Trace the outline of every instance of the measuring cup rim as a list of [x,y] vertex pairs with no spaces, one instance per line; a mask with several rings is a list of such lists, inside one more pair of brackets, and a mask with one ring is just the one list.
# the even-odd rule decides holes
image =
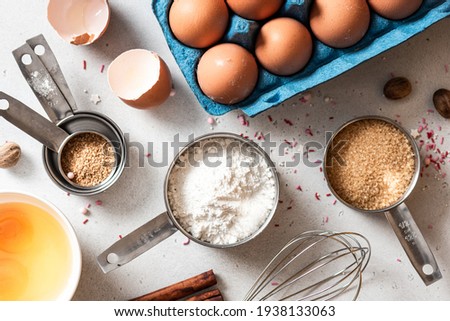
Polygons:
[[[109,117],[101,113],[90,111],[77,111],[66,117],[57,123],[56,126],[60,127],[71,121],[81,117],[88,117],[96,119],[108,125],[120,141],[121,162],[117,162],[117,158],[115,158],[115,169],[108,178],[99,184],[91,187],[83,187],[69,182],[63,175],[62,171],[59,171],[65,182],[70,183],[68,184],[74,188],[68,188],[59,178],[55,177],[51,172],[48,165],[49,161],[48,154],[50,150],[47,146],[43,146],[42,155],[45,169],[50,178],[62,189],[75,195],[86,196],[95,195],[104,191],[114,184],[121,176],[125,167],[127,156],[127,144],[123,133],[119,126]],[[81,131],[74,134],[85,132],[93,132],[104,137],[102,134],[95,131]],[[58,167],[60,167],[59,161],[60,153],[58,153]],[[105,137],[108,142],[111,143],[109,139]],[[69,139],[73,135],[69,134]]]
[[[354,210],[365,213],[382,213],[387,212],[401,205],[410,196],[416,185],[420,175],[421,159],[419,149],[415,140],[403,127],[393,120],[385,116],[373,115],[367,115],[354,118],[346,122],[336,130],[326,144],[323,160],[324,165],[323,170],[327,185],[333,194],[341,203]],[[393,204],[385,208],[373,210],[367,210],[359,208],[343,200],[340,196],[334,189],[329,180],[328,175],[328,168],[327,159],[328,153],[333,141],[340,132],[348,126],[359,121],[363,121],[364,120],[378,120],[383,121],[392,125],[403,133],[408,140],[414,153],[415,165],[414,173],[409,184],[407,189],[401,198]]]
[[[280,187],[279,177],[275,165],[268,155],[259,145],[254,142],[234,133],[224,132],[218,132],[214,133],[210,133],[199,136],[184,146],[174,157],[167,171],[164,184],[164,199],[168,217],[177,228],[182,233],[191,240],[197,243],[208,247],[221,249],[234,247],[248,242],[253,239],[263,231],[270,223],[276,211],[279,199]],[[261,155],[273,174],[276,192],[273,202],[273,207],[271,211],[267,216],[263,224],[253,233],[237,242],[228,244],[215,244],[198,239],[184,229],[175,217],[170,206],[168,195],[169,179],[175,165],[182,154],[195,144],[206,139],[213,139],[215,138],[225,138],[234,139],[244,144],[248,144],[257,151],[259,155]]]

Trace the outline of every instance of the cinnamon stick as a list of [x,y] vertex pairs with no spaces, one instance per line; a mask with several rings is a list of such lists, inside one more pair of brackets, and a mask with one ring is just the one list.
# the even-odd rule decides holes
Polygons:
[[130,301],[175,301],[205,289],[213,285],[218,284],[213,270],[208,271],[203,273],[158,290],[141,296],[133,299]]
[[212,289],[214,290],[207,291],[199,294],[197,294],[186,299],[186,301],[205,301],[212,298],[217,296],[221,296],[221,294],[220,290],[216,289]]

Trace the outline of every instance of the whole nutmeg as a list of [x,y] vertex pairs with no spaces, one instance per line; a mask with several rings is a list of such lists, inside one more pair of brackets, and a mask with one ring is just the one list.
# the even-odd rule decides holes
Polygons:
[[410,94],[412,90],[412,86],[410,82],[407,78],[403,77],[396,77],[391,79],[385,84],[384,89],[384,93],[385,97],[392,100],[396,100],[401,99],[406,97]]
[[450,91],[446,89],[439,89],[434,93],[433,98],[433,102],[436,109],[442,117],[446,118],[450,118]]
[[5,168],[10,168],[16,165],[18,162],[20,158],[21,154],[21,149],[19,145],[13,142],[8,142],[1,146],[0,147],[0,168],[7,169]]

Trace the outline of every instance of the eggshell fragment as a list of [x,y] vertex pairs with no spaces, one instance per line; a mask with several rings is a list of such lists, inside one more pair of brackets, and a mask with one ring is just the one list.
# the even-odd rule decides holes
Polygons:
[[114,60],[109,67],[107,73],[109,85],[114,93],[123,101],[128,105],[140,109],[144,109],[162,104],[170,95],[172,88],[172,80],[169,68],[163,60],[154,52],[142,49],[134,49],[123,53]]
[[47,11],[47,16],[48,20],[52,26],[63,39],[75,45],[87,45],[92,43],[102,36],[106,30],[110,19],[110,10],[107,0],[49,0]]
[[239,0],[227,0],[228,5],[235,13],[244,18],[254,20],[262,20],[267,18],[271,16],[277,12],[280,8],[284,2],[284,0],[245,0],[247,1]]
[[319,40],[329,46],[336,48],[346,48],[354,45],[362,39],[368,30],[370,22],[370,10],[366,0],[315,0],[312,7],[310,15],[310,26],[313,33]]
[[197,77],[199,85],[205,95],[217,102],[224,104],[235,104],[247,98],[252,92],[256,85],[258,77],[258,68],[254,56],[244,48],[236,44],[228,43],[223,43],[213,47],[206,51],[200,59],[197,70]]
[[224,34],[228,25],[229,12],[224,0],[174,0],[169,11],[169,24],[172,31],[176,38],[185,45],[196,48],[205,48],[210,46],[219,41]]
[[265,69],[275,74],[285,76],[293,74],[301,70],[307,64],[311,57],[313,47],[311,35],[306,27],[295,19],[284,17],[271,20],[262,27],[257,37],[255,53],[258,60]]
[[423,2],[423,0],[368,0],[369,4],[374,11],[380,15],[388,19],[397,20],[403,19],[408,17],[414,13],[419,9]]

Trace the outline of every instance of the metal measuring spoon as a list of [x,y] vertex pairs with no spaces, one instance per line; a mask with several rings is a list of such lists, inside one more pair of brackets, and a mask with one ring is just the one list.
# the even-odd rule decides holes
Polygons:
[[[263,231],[269,224],[276,211],[278,203],[280,190],[280,186],[278,175],[275,166],[270,157],[259,145],[236,134],[223,132],[203,135],[198,137],[183,148],[177,153],[167,171],[164,186],[164,196],[166,211],[160,214],[113,244],[107,249],[100,254],[97,258],[98,263],[104,273],[110,272],[131,261],[135,258],[152,248],[176,232],[179,231],[191,240],[206,247],[221,249],[234,247],[245,243],[253,239]],[[179,160],[180,156],[192,148],[193,149],[199,142],[214,138],[229,139],[245,146],[259,157],[266,163],[274,178],[274,187],[276,192],[273,201],[273,207],[263,223],[256,231],[244,238],[234,243],[226,244],[214,244],[198,239],[188,232],[178,221],[173,213],[168,194],[169,188],[169,180],[174,169]]]
[[[104,135],[90,131],[80,131],[69,134],[64,130],[42,116],[24,104],[10,96],[0,91],[0,100],[4,100],[7,101],[7,107],[0,110],[0,115],[8,121],[26,133],[40,142],[58,155],[58,169],[63,178],[69,183],[78,188],[87,188],[77,184],[64,172],[62,164],[62,158],[64,147],[76,136],[88,133],[96,135],[104,139],[107,143],[112,145]],[[117,167],[116,158],[112,167]]]
[[[419,149],[415,141],[405,129],[393,121],[387,118],[379,116],[365,116],[351,120],[340,127],[334,134],[328,142],[324,156],[324,173],[328,186],[335,197],[348,207],[357,211],[369,214],[379,214],[384,213],[413,266],[425,284],[430,285],[443,277],[433,254],[415,221],[408,208],[404,203],[415,187],[420,175],[420,156]],[[400,131],[407,138],[414,153],[415,163],[415,167],[414,174],[408,188],[400,199],[395,203],[385,208],[374,210],[365,210],[357,207],[343,200],[331,184],[328,175],[329,169],[332,165],[328,163],[328,156],[331,152],[333,142],[336,137],[343,129],[352,124],[363,120],[380,120],[392,125]]]
[[6,100],[8,105],[5,109],[0,109],[0,114],[3,118],[43,144],[53,151],[59,153],[62,149],[65,143],[70,139],[71,135],[48,120],[21,102],[3,92],[0,92],[0,100]]
[[[54,133],[49,133],[49,137],[57,138],[57,144],[53,144],[48,138],[42,137],[44,143],[42,156],[45,170],[54,183],[67,192],[85,196],[101,193],[113,185],[120,177],[124,169],[127,158],[126,140],[120,128],[110,119],[102,114],[94,112],[77,112],[77,105],[55,56],[43,35],[39,35],[27,40],[27,42],[12,52],[15,59],[25,79],[48,116],[54,125],[51,129]],[[91,186],[79,186],[75,181],[70,179],[62,169],[61,161],[64,145],[75,136],[84,133],[92,133],[100,136],[109,143],[114,150],[114,163],[111,175],[99,184]],[[70,136],[64,142],[61,130]],[[27,131],[23,123],[20,128]],[[4,118],[10,118],[14,115],[8,115]],[[56,125],[60,130],[57,136],[57,132]],[[20,123],[20,119],[14,121]],[[44,122],[40,125],[49,124]]]

